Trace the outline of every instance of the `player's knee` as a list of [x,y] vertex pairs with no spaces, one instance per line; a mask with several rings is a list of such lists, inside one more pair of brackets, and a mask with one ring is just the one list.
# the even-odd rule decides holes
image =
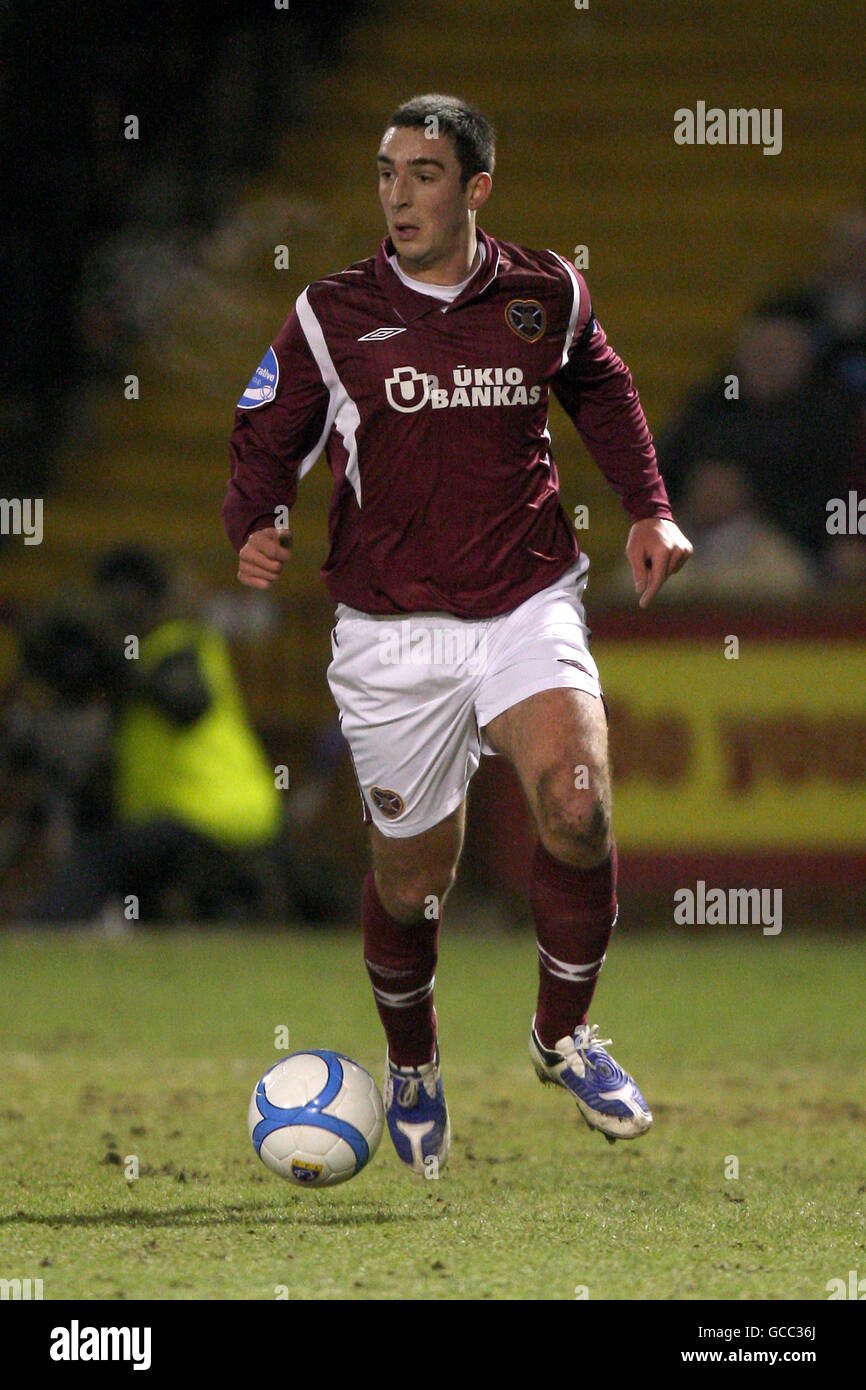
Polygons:
[[543,777],[539,789],[539,835],[543,845],[555,858],[581,868],[591,868],[603,862],[611,852],[611,823],[610,798],[605,777],[585,788],[575,787],[570,771],[567,775],[556,771]]
[[545,822],[539,829],[541,841],[550,854],[561,861],[579,868],[588,869],[602,863],[609,856],[611,849],[611,829],[609,808],[602,801],[594,801],[591,806],[578,813],[561,812]]
[[456,878],[456,871],[453,865],[446,868],[425,872],[422,868],[410,874],[391,875],[376,873],[376,884],[380,899],[388,914],[403,925],[412,925],[425,921],[435,921],[440,915],[442,906]]

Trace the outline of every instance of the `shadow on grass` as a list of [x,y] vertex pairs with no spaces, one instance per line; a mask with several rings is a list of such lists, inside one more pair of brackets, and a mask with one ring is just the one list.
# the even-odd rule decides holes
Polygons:
[[31,1213],[21,1210],[0,1215],[0,1226],[30,1225],[54,1228],[81,1228],[111,1226],[150,1229],[178,1227],[217,1227],[255,1222],[260,1230],[264,1224],[277,1224],[298,1229],[313,1229],[351,1226],[358,1227],[407,1224],[440,1219],[446,1213],[427,1205],[406,1212],[385,1210],[373,1201],[343,1206],[309,1205],[305,1200],[278,1207],[247,1203],[218,1207],[186,1206],[160,1210],[148,1210],[140,1208],[116,1208],[95,1212]]

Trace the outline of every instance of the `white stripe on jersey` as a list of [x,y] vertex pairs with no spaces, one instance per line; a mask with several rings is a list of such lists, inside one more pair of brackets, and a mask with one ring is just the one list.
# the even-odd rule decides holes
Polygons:
[[573,303],[567,332],[564,344],[561,367],[565,366],[568,360],[577,324],[580,306],[580,289],[574,269],[567,260],[554,251],[550,251],[557,258],[567,271],[571,280],[573,289]]
[[347,451],[346,479],[352,487],[360,508],[361,492],[356,433],[360,423],[360,415],[357,406],[348,393],[337,373],[327,346],[321,326],[309,303],[307,287],[295,302],[299,321],[330,397],[327,415],[322,434],[314,449],[303,459],[297,475],[301,479],[314,463],[333,426],[340,433]]

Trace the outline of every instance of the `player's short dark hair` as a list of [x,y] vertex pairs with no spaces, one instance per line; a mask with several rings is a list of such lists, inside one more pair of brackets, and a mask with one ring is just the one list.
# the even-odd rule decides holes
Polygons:
[[464,188],[473,175],[480,172],[493,173],[495,158],[495,132],[491,123],[485,116],[458,97],[433,93],[416,96],[403,103],[389,118],[388,127],[438,129],[438,133],[447,133],[452,137],[461,171],[461,181]]

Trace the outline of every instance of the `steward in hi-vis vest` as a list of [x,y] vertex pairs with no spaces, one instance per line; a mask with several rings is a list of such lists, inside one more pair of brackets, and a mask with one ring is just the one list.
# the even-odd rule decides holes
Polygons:
[[121,716],[116,741],[116,804],[121,820],[133,823],[172,819],[229,848],[255,847],[275,838],[281,819],[280,797],[263,750],[247,718],[223,636],[196,621],[173,619],[154,629],[141,640],[138,673],[148,695],[131,698]]

